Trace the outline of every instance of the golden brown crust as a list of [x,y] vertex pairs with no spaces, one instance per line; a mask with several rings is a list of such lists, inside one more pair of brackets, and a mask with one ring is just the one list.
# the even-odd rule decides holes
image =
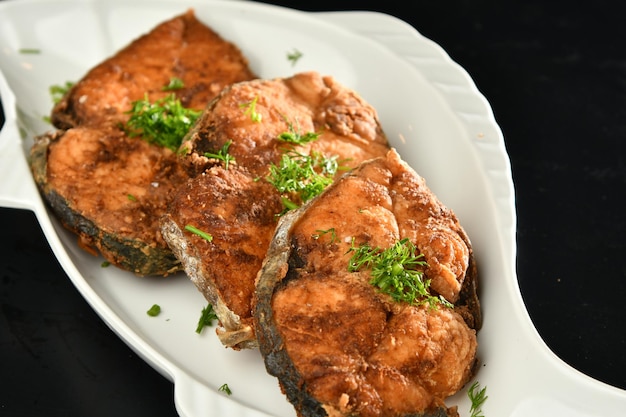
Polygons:
[[[229,151],[240,165],[253,175],[266,175],[269,164],[278,162],[287,144],[276,140],[279,134],[290,131],[290,124],[297,133],[320,132],[318,141],[298,148],[305,154],[313,149],[327,155],[339,155],[344,165],[354,167],[361,161],[382,155],[388,150],[388,142],[379,122],[376,110],[355,92],[339,83],[330,76],[323,76],[315,72],[305,72],[284,78],[268,80],[255,80],[234,84],[223,91],[208,107],[180,147],[183,163],[192,175],[197,175],[216,162],[204,157],[205,152],[214,152],[222,148],[226,142],[232,141]],[[246,108],[255,100],[255,110],[261,117],[261,122],[255,122]]]
[[89,71],[63,98],[53,109],[51,117],[54,125],[63,131],[42,135],[33,148],[32,170],[36,173],[37,183],[44,197],[66,227],[78,235],[81,247],[96,255],[99,251],[110,263],[141,275],[166,275],[181,269],[180,264],[161,235],[159,219],[164,214],[172,192],[187,180],[187,174],[180,168],[178,159],[172,151],[127,135],[121,126],[128,120],[132,102],[146,98],[152,102],[173,92],[163,90],[173,77],[183,80],[184,88],[174,91],[185,107],[201,110],[228,84],[255,78],[239,49],[196,19],[192,9],[184,14],[162,23]]
[[184,14],[173,18],[158,25],[153,29],[90,70],[53,109],[50,119],[57,128],[66,129],[79,125],[116,125],[129,119],[127,113],[134,101],[143,99],[145,94],[151,102],[173,92],[162,90],[174,77],[183,80],[184,88],[174,91],[185,107],[200,110],[225,87],[235,82],[257,78],[248,67],[248,62],[235,45],[227,41],[196,18],[193,9]]
[[[276,214],[282,210],[282,203],[270,184],[264,181],[258,181],[237,167],[230,167],[228,171],[218,165],[186,183],[175,193],[166,215],[161,220],[165,237],[190,278],[205,297],[214,307],[221,321],[219,330],[223,342],[238,348],[256,345],[252,325],[250,305],[254,288],[254,279],[259,269],[276,226]],[[200,236],[184,230],[188,224],[213,236],[210,242]]]
[[167,275],[180,269],[180,265],[161,236],[158,220],[166,208],[171,193],[186,181],[187,175],[181,168],[174,153],[168,149],[152,146],[141,140],[127,137],[117,130],[93,129],[85,127],[80,127],[38,138],[31,152],[31,165],[39,188],[49,204],[62,222],[79,236],[81,247],[95,254],[99,252],[112,264],[132,271],[139,275]]
[[[319,140],[295,148],[306,155],[313,149],[328,156],[337,155],[344,165],[353,167],[362,161],[386,153],[388,145],[373,108],[355,93],[330,78],[311,72],[274,80],[256,80],[234,84],[222,92],[211,104],[181,146],[182,162],[195,178],[173,198],[172,206],[164,220],[163,230],[166,238],[205,298],[220,305],[219,315],[222,326],[217,333],[225,345],[237,348],[256,346],[253,330],[251,306],[255,280],[275,229],[278,214],[283,210],[280,195],[265,179],[270,165],[278,163],[288,144],[277,139],[280,134],[290,130],[290,123],[298,133],[320,132]],[[205,152],[215,153],[231,140],[228,153],[236,159],[227,170],[215,166],[220,161],[204,156]],[[215,236],[214,242],[203,241],[187,232],[182,232],[188,223]],[[245,106],[255,100],[255,111],[262,115],[261,121],[253,121]]]
[[[281,220],[258,278],[254,313],[257,335],[268,372],[277,376],[289,399],[301,415],[365,416],[454,415],[455,410],[445,407],[445,399],[459,390],[475,372],[477,343],[476,332],[455,309],[441,305],[436,308],[397,302],[371,285],[369,270],[349,272],[350,247],[366,242],[372,247],[386,248],[408,236],[422,253],[427,252],[426,278],[434,279],[442,269],[466,268],[457,275],[462,287],[470,263],[468,241],[453,213],[439,202],[420,177],[391,150],[386,157],[368,161],[338,180],[321,195],[299,210],[289,214]],[[432,239],[426,240],[426,233],[414,233],[423,229],[432,230]],[[455,293],[458,284],[453,282],[445,291]],[[464,305],[457,292],[457,301]],[[320,230],[333,232],[320,234]]]

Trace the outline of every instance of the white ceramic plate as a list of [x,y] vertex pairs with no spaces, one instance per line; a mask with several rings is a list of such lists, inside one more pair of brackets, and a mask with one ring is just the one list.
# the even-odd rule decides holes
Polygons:
[[[34,136],[51,128],[41,120],[52,108],[48,86],[77,80],[91,67],[155,25],[193,7],[198,17],[225,37],[239,45],[256,73],[267,79],[315,69],[358,91],[377,108],[385,131],[397,150],[428,182],[440,199],[455,211],[472,239],[480,270],[484,325],[479,335],[481,367],[475,379],[487,389],[488,399],[483,407],[485,416],[622,416],[626,407],[626,392],[588,378],[562,362],[548,350],[533,327],[522,302],[515,273],[515,215],[513,183],[502,134],[485,99],[479,93],[468,75],[437,45],[418,34],[412,27],[390,16],[365,12],[305,13],[261,4],[230,1],[137,1],[19,0],[0,3],[0,91],[8,120],[0,135],[0,205],[34,210],[55,255],[74,284],[102,319],[135,351],[175,384],[175,404],[181,416],[294,416],[295,412],[280,393],[275,379],[267,375],[258,351],[237,352],[223,348],[211,330],[196,335],[195,327],[205,301],[185,275],[167,279],[140,278],[113,268],[100,268],[101,260],[84,253],[46,210],[31,179],[25,158]],[[457,404],[462,415],[468,415],[469,402],[464,391],[449,399],[449,405]],[[285,56],[295,48],[304,54],[294,67]],[[162,306],[162,314],[152,319],[145,312],[154,302]],[[234,392],[230,398],[217,390],[225,382]],[[24,53],[23,49],[37,49],[37,54]]]

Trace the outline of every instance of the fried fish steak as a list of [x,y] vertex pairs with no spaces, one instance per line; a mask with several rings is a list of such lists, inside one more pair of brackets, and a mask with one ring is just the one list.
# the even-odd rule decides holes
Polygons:
[[[115,125],[126,122],[129,116],[126,112],[131,109],[133,102],[147,97],[151,103],[173,92],[184,107],[201,110],[225,87],[233,83],[256,78],[249,66],[246,58],[236,45],[221,36],[195,17],[195,12],[191,9],[184,13],[160,24],[87,72],[52,109],[51,120],[55,128],[66,129],[80,125]],[[163,89],[175,78],[181,80],[183,87],[172,90]]]
[[[255,78],[239,49],[196,19],[193,10],[162,23],[89,71],[78,83],[73,86],[53,109],[50,119],[59,130],[36,137],[31,153],[31,170],[41,193],[53,212],[67,228],[78,235],[80,246],[95,254],[100,253],[112,264],[140,275],[167,275],[183,269],[161,235],[159,220],[165,211],[169,197],[188,178],[173,150],[148,143],[137,137],[130,137],[123,128],[134,102],[146,98],[151,102],[173,93],[185,107],[200,111],[225,87],[231,83]],[[163,90],[173,78],[182,80],[184,86],[171,91]]]
[[[193,179],[175,194],[166,215],[162,218],[162,234],[182,264],[187,274],[215,309],[220,321],[217,333],[223,345],[237,349],[256,347],[251,305],[255,280],[276,227],[278,215],[283,209],[281,195],[266,179],[271,164],[277,164],[289,144],[277,138],[284,132],[319,132],[318,140],[302,145],[295,145],[294,149],[306,155],[313,151],[329,156],[337,156],[341,164],[350,169],[365,160],[385,154],[390,149],[374,109],[353,91],[333,79],[313,72],[307,72],[284,78],[237,83],[226,89],[209,106],[181,146],[183,162]],[[228,152],[234,159],[228,169],[206,153],[214,155],[228,142]],[[188,224],[211,235],[211,242],[184,229]],[[258,117],[251,117],[250,103]]]
[[166,210],[170,195],[189,178],[181,167],[174,152],[166,148],[157,147],[137,138],[130,138],[118,130],[96,129],[82,126],[65,131],[58,131],[59,141],[52,135],[39,138],[31,150],[32,159],[31,166],[35,180],[45,200],[64,226],[78,235],[79,244],[84,249],[94,254],[100,253],[110,263],[139,275],[166,275],[180,270],[180,263],[169,248],[160,233],[159,219]]
[[[277,377],[281,388],[300,416],[359,416],[364,417],[455,416],[456,410],[445,405],[444,400],[462,388],[475,372],[477,343],[476,331],[480,326],[479,302],[475,290],[467,290],[464,296],[460,288],[475,288],[477,279],[470,242],[452,211],[444,206],[427,187],[423,179],[391,149],[387,156],[368,161],[339,179],[322,194],[298,210],[286,214],[280,221],[258,278],[254,303],[254,318],[260,347],[268,372]],[[367,269],[351,272],[348,267],[353,247],[366,243],[373,248],[387,248],[407,237],[425,257],[428,264],[423,274],[433,283],[430,289],[433,295],[445,294],[454,305],[453,309],[440,303],[437,307],[397,301],[371,284],[371,273]],[[448,274],[455,275],[453,284]]]

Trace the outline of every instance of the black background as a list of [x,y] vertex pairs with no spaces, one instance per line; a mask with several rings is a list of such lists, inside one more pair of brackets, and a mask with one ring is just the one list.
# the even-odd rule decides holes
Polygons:
[[[626,283],[624,198],[626,189],[626,8],[622,2],[534,1],[517,2],[473,1],[371,2],[366,8],[358,1],[336,1],[334,7],[284,1],[271,3],[309,10],[374,10],[394,15],[413,25],[422,34],[438,43],[467,70],[488,100],[503,131],[512,166],[518,217],[518,279],[530,316],[547,345],[568,364],[597,379],[626,390],[626,334],[624,330]],[[105,325],[80,296],[54,258],[32,212],[2,208],[0,212],[0,416],[174,416],[173,385],[146,364]]]

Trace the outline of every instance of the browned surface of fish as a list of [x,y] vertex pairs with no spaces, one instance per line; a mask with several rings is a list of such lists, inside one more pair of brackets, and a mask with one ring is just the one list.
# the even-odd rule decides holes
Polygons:
[[[277,163],[288,144],[277,139],[280,134],[290,130],[290,125],[300,133],[320,132],[318,140],[296,148],[306,154],[312,149],[327,155],[338,155],[342,165],[353,167],[364,160],[385,154],[389,148],[374,109],[354,92],[338,83],[332,78],[313,73],[301,73],[285,79],[257,80],[232,85],[211,104],[181,147],[186,150],[183,163],[195,177],[173,197],[172,204],[163,220],[163,234],[194,283],[216,310],[221,324],[217,331],[223,344],[237,349],[257,346],[252,319],[251,302],[257,273],[260,268],[277,223],[277,216],[283,209],[279,193],[265,179],[271,163]],[[205,152],[215,153],[230,140],[229,154],[236,159],[228,170],[216,165],[219,161],[203,156]],[[184,229],[189,224],[213,236],[210,242]],[[247,105],[255,100],[255,112],[261,115],[261,121],[253,121]]]
[[[319,139],[299,148],[301,152],[307,153],[312,149],[328,155],[336,155],[349,160],[343,161],[346,166],[355,166],[361,161],[384,154],[389,147],[379,122],[376,110],[354,91],[338,83],[334,78],[307,71],[285,78],[269,80],[257,80],[235,84],[222,92],[216,100],[211,103],[181,147],[184,151],[183,162],[191,174],[198,174],[216,162],[204,156],[205,152],[213,153],[222,148],[226,142],[232,141],[229,151],[236,159],[237,163],[253,175],[267,175],[268,164],[277,162],[287,144],[276,140],[277,136],[290,130],[289,124],[297,133],[320,132]],[[248,109],[254,100],[254,111],[261,117],[260,122],[253,121]]]
[[112,263],[140,275],[167,274],[180,269],[180,264],[168,247],[161,235],[158,220],[166,208],[171,193],[185,182],[188,177],[178,163],[176,156],[171,150],[153,146],[142,140],[127,137],[117,130],[93,129],[86,127],[79,127],[58,133],[63,136],[59,141],[52,137],[40,138],[32,150],[32,167],[36,182],[49,205],[67,228],[77,233],[81,247],[95,254],[99,252]]
[[[115,125],[127,121],[132,102],[143,99],[146,94],[151,103],[174,91],[184,107],[201,110],[226,86],[236,82],[252,79],[256,77],[249,68],[247,60],[236,45],[224,39],[214,31],[196,18],[192,9],[184,14],[173,18],[160,24],[93,68],[79,81],[72,88],[53,109],[51,119],[56,128],[65,129],[79,125]],[[172,78],[183,80],[184,88],[173,91],[164,91],[163,87],[167,86]]]
[[[52,121],[59,130],[37,138],[31,153],[31,167],[40,191],[53,211],[66,227],[78,235],[81,246],[95,254],[99,252],[112,264],[140,275],[167,275],[183,268],[161,235],[159,220],[166,210],[168,200],[176,189],[184,183],[188,177],[174,152],[126,134],[122,126],[128,119],[133,102],[147,97],[152,102],[174,92],[185,107],[201,110],[225,87],[231,83],[254,78],[245,58],[236,47],[199,21],[191,11],[162,23],[89,71],[63,98],[52,110]],[[162,90],[175,77],[184,82],[184,88],[169,91]]]
[[[254,289],[254,281],[276,226],[276,214],[282,210],[281,200],[271,185],[263,180],[258,181],[236,166],[225,169],[216,165],[188,182],[176,192],[167,214],[162,220],[162,233],[184,268],[187,274],[214,309],[220,320],[217,332],[222,344],[240,349],[256,346],[250,305]],[[184,229],[188,224],[211,235],[211,242]]]
[[[320,196],[299,210],[288,213],[280,222],[257,282],[254,315],[259,345],[269,373],[277,377],[282,388],[300,416],[439,416],[456,415],[456,409],[446,407],[444,400],[459,390],[473,375],[476,364],[476,329],[480,327],[479,302],[474,290],[477,282],[470,242],[452,211],[441,204],[418,175],[392,149],[387,157],[369,161],[338,180]],[[416,305],[396,301],[370,284],[370,270],[348,271],[352,247],[366,242],[372,247],[387,248],[407,236],[424,255],[429,266],[425,269],[426,279],[432,279],[431,293],[449,295],[456,307]],[[461,296],[461,288],[467,287],[471,297]],[[333,232],[320,234],[320,230]]]

